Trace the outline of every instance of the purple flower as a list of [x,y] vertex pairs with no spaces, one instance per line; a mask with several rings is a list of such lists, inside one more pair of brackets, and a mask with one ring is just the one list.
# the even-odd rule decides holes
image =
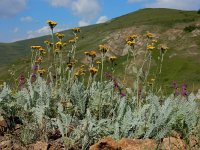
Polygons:
[[20,75],[19,78],[19,87],[20,89],[24,88],[25,82],[26,82],[25,79],[24,75]]
[[35,81],[37,77],[35,73],[34,72],[31,76],[31,83],[35,82]]
[[39,70],[38,69],[38,65],[34,65],[32,69],[35,71]]
[[182,96],[186,96],[184,97],[188,96],[187,88],[187,84],[183,84],[182,89],[182,93],[181,91]]
[[125,97],[127,95],[125,93],[121,92],[120,95],[121,97]]

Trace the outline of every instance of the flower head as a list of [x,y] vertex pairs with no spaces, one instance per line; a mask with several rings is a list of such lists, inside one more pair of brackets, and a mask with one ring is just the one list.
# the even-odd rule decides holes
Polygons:
[[156,36],[153,34],[153,33],[147,32],[146,35],[147,38],[152,38]]
[[80,28],[72,28],[72,31],[75,33],[79,33],[80,32]]
[[52,31],[53,29],[57,24],[56,22],[49,20],[48,19],[47,23],[51,29]]
[[113,62],[118,58],[116,56],[112,56],[108,58],[110,59],[109,60],[112,62]]
[[95,67],[91,67],[90,69],[89,67],[89,70],[93,77],[98,71],[99,70]]
[[156,48],[152,45],[147,45],[147,50],[150,50],[151,51],[155,49]]
[[133,41],[129,41],[126,43],[130,46],[134,46],[135,44],[135,42]]
[[99,49],[104,55],[109,49],[107,45],[99,45]]

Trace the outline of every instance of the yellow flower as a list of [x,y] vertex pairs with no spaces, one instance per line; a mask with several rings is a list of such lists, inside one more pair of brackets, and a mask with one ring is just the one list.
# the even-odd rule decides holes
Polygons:
[[37,49],[41,52],[45,51],[45,49],[41,47],[42,48]]
[[49,20],[48,19],[47,23],[51,29],[52,31],[53,29],[57,24],[56,22]]
[[40,69],[36,71],[41,75],[42,75],[47,72],[46,71],[45,69],[44,69]]
[[135,42],[133,41],[129,41],[126,43],[130,46],[134,46],[135,44]]
[[34,49],[38,50],[43,47],[40,46],[31,46],[31,49]]
[[53,51],[57,54],[60,52],[60,48],[59,50],[58,48]]
[[153,33],[147,32],[146,35],[147,38],[152,38],[156,36],[153,34]]
[[62,40],[64,38],[64,34],[60,33],[56,33],[55,35],[56,35],[58,39]]
[[50,42],[46,40],[43,42],[47,45],[51,44],[50,43]]
[[151,50],[150,51],[156,48],[152,45],[147,45],[147,50]]
[[163,45],[162,44],[160,49],[162,53],[165,53],[169,48],[167,46]]
[[87,51],[83,53],[87,56],[89,56],[89,52]]
[[104,55],[109,49],[107,45],[99,45],[99,49]]
[[76,39],[72,39],[68,41],[70,42],[68,43],[70,43],[74,44],[76,41]]
[[96,56],[96,51],[91,51],[90,50],[89,55],[91,58],[95,58]]
[[109,60],[112,62],[113,62],[118,58],[116,56],[112,56],[108,58],[110,59]]
[[38,57],[36,61],[34,62],[37,63],[41,63],[43,59],[42,57]]
[[76,33],[79,33],[80,32],[80,28],[73,28],[72,31]]
[[96,64],[101,64],[101,61],[96,61]]
[[135,35],[129,36],[126,38],[126,42],[135,40],[138,36],[134,34]]
[[151,82],[155,82],[155,79],[153,78],[152,77]]
[[72,67],[72,63],[67,63],[67,66],[70,70]]
[[154,39],[155,40],[152,40],[153,43],[157,43],[158,41]]
[[61,51],[62,47],[62,42],[58,41],[60,42],[58,42],[55,44],[56,48],[60,49]]
[[89,68],[90,73],[93,75],[95,75],[98,71],[99,70],[95,67],[90,67],[92,68]]

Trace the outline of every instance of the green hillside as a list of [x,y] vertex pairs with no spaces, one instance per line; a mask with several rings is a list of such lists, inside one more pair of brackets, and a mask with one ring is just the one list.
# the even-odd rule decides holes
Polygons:
[[[185,11],[169,9],[149,9],[143,9],[111,20],[105,23],[83,27],[82,26],[78,46],[78,57],[81,58],[85,54],[82,52],[89,50],[97,49],[99,44],[106,43],[114,47],[111,52],[119,56],[123,54],[119,51],[124,48],[125,43],[121,42],[123,38],[134,33],[143,35],[148,31],[156,34],[159,38],[161,42],[166,44],[170,48],[163,63],[163,69],[162,76],[159,82],[163,84],[164,87],[169,87],[172,81],[177,80],[179,84],[185,82],[189,84],[190,89],[195,90],[200,86],[200,71],[199,67],[200,63],[199,59],[200,51],[200,31],[199,29],[189,32],[184,31],[184,27],[200,25],[200,15],[193,11]],[[13,63],[18,71],[18,73],[24,72],[25,70],[30,68],[30,63],[27,58],[31,55],[30,46],[35,45],[44,45],[43,40],[50,40],[50,35],[11,43],[0,43],[0,80],[4,80],[8,78],[8,74],[7,71]],[[125,65],[125,55],[118,60],[118,63],[116,73],[120,76],[121,70]],[[70,30],[62,31],[65,35],[64,40],[68,40],[73,36]],[[156,61],[152,67],[152,73],[155,71]],[[154,53],[154,58],[156,58],[158,54]],[[115,38],[119,34],[119,39]]]

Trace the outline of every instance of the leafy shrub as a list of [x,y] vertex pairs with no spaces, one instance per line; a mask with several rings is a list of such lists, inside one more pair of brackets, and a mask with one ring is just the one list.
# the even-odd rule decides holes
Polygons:
[[184,28],[185,33],[186,32],[191,32],[197,29],[200,29],[200,27],[199,26],[191,25]]

